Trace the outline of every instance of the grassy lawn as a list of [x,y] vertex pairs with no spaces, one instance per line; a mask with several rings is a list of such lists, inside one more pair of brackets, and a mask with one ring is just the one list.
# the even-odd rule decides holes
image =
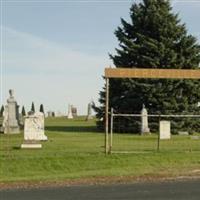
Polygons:
[[107,156],[104,155],[104,134],[96,132],[95,123],[93,120],[85,122],[84,118],[78,118],[74,120],[68,120],[65,118],[48,118],[46,121],[46,134],[49,140],[46,142],[42,142],[42,149],[36,150],[31,150],[19,149],[23,139],[22,134],[18,135],[0,135],[0,182],[29,181],[56,181],[68,179],[90,178],[99,177],[106,177],[129,176],[133,177],[150,176],[168,176],[191,175],[200,169],[200,140],[193,140],[188,136],[173,136],[172,140],[168,141],[162,141],[160,145],[160,152],[156,152],[157,144],[157,135],[145,136],[140,136],[128,134],[115,134],[114,141],[113,151],[129,151],[135,153],[121,154],[114,154]]

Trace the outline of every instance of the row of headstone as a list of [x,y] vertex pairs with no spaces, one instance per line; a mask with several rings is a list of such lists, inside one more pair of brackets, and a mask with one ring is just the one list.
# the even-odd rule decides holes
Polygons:
[[[38,112],[34,113],[35,112],[30,112],[29,111],[28,116],[25,117],[24,130],[24,143],[22,144],[22,148],[27,148],[33,146],[39,141],[43,140],[47,140],[47,136],[44,133],[44,115],[42,112]],[[20,122],[19,107],[14,97],[14,92],[13,90],[9,90],[9,97],[7,100],[7,105],[4,106],[3,117],[3,125],[2,123],[1,131],[5,134],[13,134],[20,133]],[[40,144],[39,147],[41,146]]]
[[[77,108],[72,105],[69,104],[68,107],[68,113],[67,117],[68,119],[72,119],[77,116]],[[88,102],[87,113],[86,119],[87,121],[93,118],[92,113],[92,103],[90,102],[89,104]]]
[[[67,117],[68,119],[72,119],[78,116],[77,112],[77,108],[74,106],[70,104],[68,106],[68,110]],[[92,112],[92,102],[90,102],[87,107],[87,110],[86,121],[92,119],[93,119]],[[52,111],[48,111],[47,113],[47,117],[53,117],[57,116],[60,117],[65,115],[59,112],[55,114],[56,113]]]
[[[163,120],[159,122],[159,137],[161,140],[166,139],[170,139],[171,137],[171,126],[170,121],[167,121]],[[142,136],[144,134],[150,134],[150,130],[148,124],[148,113],[146,107],[145,109],[145,105],[144,104],[141,112],[141,132]]]
[[51,111],[48,111],[47,114],[48,117],[55,117],[55,112]]

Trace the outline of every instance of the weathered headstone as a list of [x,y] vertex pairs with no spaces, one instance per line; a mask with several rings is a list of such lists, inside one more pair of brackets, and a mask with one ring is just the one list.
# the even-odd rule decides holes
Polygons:
[[188,136],[189,134],[189,132],[187,131],[178,131],[178,135],[184,136]]
[[69,104],[68,107],[68,114],[67,118],[69,119],[73,119],[72,110],[72,105]]
[[171,125],[170,121],[165,121],[163,120],[159,122],[159,133],[161,141],[163,139],[171,139]]
[[44,132],[44,114],[41,112],[37,112],[33,114],[32,114],[25,118],[25,125],[24,129],[25,133],[24,137],[25,141],[26,139],[28,140],[32,138],[34,140],[40,140],[44,141],[47,140],[47,137]]
[[19,106],[17,104],[16,100],[14,98],[14,92],[13,90],[9,90],[10,97],[7,100],[7,105],[5,107],[3,115],[3,126],[2,128],[4,133],[7,134],[11,134],[20,133],[19,120]]
[[72,105],[71,108],[72,115],[73,117],[77,117],[77,108]]
[[55,116],[55,112],[54,115],[54,116],[58,117],[62,117],[65,116],[61,111],[57,111]]
[[4,108],[3,115],[3,119],[2,126],[0,131],[4,133],[6,133],[6,129],[8,121],[8,109],[7,104]]
[[148,126],[148,113],[146,107],[145,109],[145,105],[144,104],[141,112],[141,134],[150,134],[150,130]]
[[47,114],[48,117],[54,117],[55,115],[53,111],[48,111]]
[[44,114],[40,112],[36,112],[38,113],[29,113],[29,114],[26,118],[25,116],[24,134],[24,141],[22,145],[21,144],[21,148],[40,148],[43,146],[37,142],[41,141],[45,141],[48,139],[46,135],[44,133]]
[[87,115],[86,119],[87,121],[91,119],[93,119],[92,114],[92,103],[90,103],[92,102],[88,103]]
[[199,136],[195,135],[194,136],[190,136],[191,139],[194,140],[199,140],[200,138]]

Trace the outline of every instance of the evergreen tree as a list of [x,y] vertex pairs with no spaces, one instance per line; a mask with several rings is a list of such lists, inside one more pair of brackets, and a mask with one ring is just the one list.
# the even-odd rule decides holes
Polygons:
[[[177,14],[173,14],[172,9],[168,0],[144,0],[140,3],[134,3],[130,10],[130,23],[121,18],[121,26],[116,29],[115,34],[119,42],[119,48],[116,49],[116,55],[110,55],[116,68],[153,68],[168,69],[172,68],[181,69],[198,69],[200,61],[200,48],[196,38],[188,34],[185,24],[182,24]],[[200,85],[199,80],[148,79],[110,79],[110,107],[114,108],[115,112],[122,113],[140,113],[144,103],[150,114],[192,114],[199,113],[197,103],[200,99]],[[184,130],[195,131],[200,127],[200,123],[198,119],[175,119],[171,119],[173,131]],[[140,120],[135,120],[132,118],[124,118],[120,120],[120,129],[124,131],[130,131],[129,128],[134,132],[139,130]],[[100,118],[104,116],[105,100],[105,88],[100,93],[100,99],[101,107],[95,108],[97,112],[97,117]],[[157,131],[158,119],[149,118],[150,122],[150,127],[152,131]],[[136,129],[132,130],[134,126]]]
[[4,116],[3,115],[4,110],[4,106],[2,104],[0,112],[0,117]]
[[21,112],[22,116],[26,116],[26,114],[25,107],[23,105],[22,110]]
[[35,113],[35,109],[34,102],[32,102],[31,109],[32,112]]
[[44,107],[42,103],[40,106],[40,110],[39,111],[43,113],[44,113]]

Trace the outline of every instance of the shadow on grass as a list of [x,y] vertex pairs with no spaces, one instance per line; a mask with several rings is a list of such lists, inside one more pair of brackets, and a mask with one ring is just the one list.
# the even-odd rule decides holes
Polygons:
[[15,150],[20,150],[22,148],[19,146],[13,146],[12,149]]
[[45,127],[46,132],[47,131],[62,132],[99,132],[97,128],[94,126],[69,126],[63,127],[65,126],[61,127],[63,126],[49,126]]

